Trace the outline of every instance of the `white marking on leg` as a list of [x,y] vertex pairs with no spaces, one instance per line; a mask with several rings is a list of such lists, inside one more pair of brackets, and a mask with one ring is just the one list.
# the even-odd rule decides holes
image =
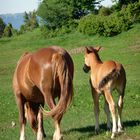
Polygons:
[[38,128],[37,136],[37,140],[43,140],[43,136],[42,132],[40,128]]
[[20,135],[20,140],[25,140],[25,125],[23,123],[21,128]]
[[60,127],[57,121],[55,124],[55,131],[53,136],[53,140],[61,140],[62,138],[61,132],[60,131]]
[[112,117],[113,125],[112,130],[112,134],[111,138],[114,138],[117,132],[116,118],[116,111],[115,104],[111,95],[111,92],[108,90],[106,90],[105,93],[105,97],[109,105],[109,107]]
[[37,140],[43,140],[43,136],[42,127],[42,116],[41,111],[39,111],[37,119],[38,119],[38,127],[37,136]]
[[115,112],[114,110],[114,114],[112,110],[112,119],[113,123],[112,121],[113,125],[112,130],[112,134],[111,138],[114,138],[116,135],[117,131],[116,118]]
[[122,132],[122,128],[121,117],[123,105],[123,99],[121,95],[119,96],[118,105],[118,132]]

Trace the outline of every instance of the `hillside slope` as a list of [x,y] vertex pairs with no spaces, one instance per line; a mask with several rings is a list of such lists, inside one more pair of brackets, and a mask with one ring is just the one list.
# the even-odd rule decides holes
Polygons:
[[[140,138],[140,76],[140,24],[137,24],[130,30],[119,35],[110,38],[95,36],[89,36],[83,35],[79,33],[74,33],[63,35],[53,38],[43,38],[39,29],[16,37],[8,38],[1,38],[0,41],[0,107],[0,140],[14,140],[19,138],[18,112],[15,101],[12,89],[12,78],[15,67],[17,62],[19,58],[24,52],[29,51],[34,51],[39,48],[53,45],[57,45],[62,47],[69,51],[75,48],[91,45],[98,45],[103,46],[103,50],[100,53],[102,60],[108,60],[112,59],[121,62],[124,66],[126,70],[127,80],[126,92],[124,105],[123,116],[123,120],[125,132],[121,135],[117,137],[117,140],[126,140],[130,139],[135,140],[139,140]],[[78,53],[71,54],[75,65],[74,80],[74,98],[71,106],[66,113],[62,121],[62,132],[65,140],[109,140],[111,133],[106,131],[106,118],[103,109],[103,103],[104,105],[103,97],[101,97],[100,102],[100,118],[101,130],[99,135],[95,135],[94,130],[95,121],[94,120],[93,108],[91,92],[89,84],[89,75],[84,73],[82,69],[84,62],[83,53]],[[47,121],[45,117],[44,122],[45,131],[47,132],[47,140],[51,140],[54,130],[53,123],[49,118]],[[27,124],[26,133],[27,131],[27,139],[34,140],[35,138],[31,130]],[[11,124],[13,120],[17,124],[13,128]],[[117,95],[114,91],[113,97],[117,99]]]

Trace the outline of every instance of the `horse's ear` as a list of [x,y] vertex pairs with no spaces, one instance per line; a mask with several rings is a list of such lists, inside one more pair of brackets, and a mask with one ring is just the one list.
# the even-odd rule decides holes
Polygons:
[[103,47],[99,46],[95,48],[95,49],[98,53],[102,48]]

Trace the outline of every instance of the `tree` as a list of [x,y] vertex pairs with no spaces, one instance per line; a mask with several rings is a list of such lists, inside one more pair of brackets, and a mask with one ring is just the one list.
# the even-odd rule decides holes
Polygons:
[[0,20],[0,37],[2,37],[4,30],[6,25],[2,19],[1,17]]
[[11,37],[13,35],[12,32],[12,24],[10,23],[5,27],[4,31],[3,36],[7,37]]
[[138,2],[140,0],[119,0],[120,5],[129,5],[127,4]]
[[118,3],[117,4],[116,6],[115,4],[115,9],[120,10],[121,10],[121,8],[125,5],[132,4],[136,2],[139,2],[139,0],[111,0]]
[[21,29],[20,33],[23,33],[29,30],[31,31],[32,30],[38,27],[39,25],[37,20],[36,11],[32,11],[34,12],[28,12],[30,13],[25,12],[24,17],[24,25],[21,26],[20,31]]
[[79,19],[83,16],[89,13],[94,11],[94,4],[95,0],[43,0],[40,4],[37,13],[47,24],[47,27],[51,29],[54,29],[62,27],[64,25],[68,24],[70,20]]

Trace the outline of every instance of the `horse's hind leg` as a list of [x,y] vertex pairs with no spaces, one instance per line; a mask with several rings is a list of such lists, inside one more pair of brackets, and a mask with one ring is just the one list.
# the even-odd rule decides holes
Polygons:
[[60,124],[62,117],[63,116],[60,117],[57,119],[54,118],[55,131],[53,136],[53,140],[62,140],[63,138],[61,134]]
[[[53,136],[53,140],[62,140],[63,138],[61,134],[60,124],[63,114],[61,115],[56,116],[58,117],[54,116],[53,117],[54,121],[55,131]],[[56,105],[55,101],[52,96],[51,94],[49,100],[47,97],[46,100],[47,104],[50,110],[52,110],[55,106]]]
[[[53,140],[62,140],[63,138],[63,136],[61,134],[60,124],[63,114],[61,115],[56,116],[58,117],[54,116],[53,117],[54,121],[55,131],[53,136]],[[50,109],[53,109],[55,106],[55,100],[54,102],[53,98],[50,98],[49,102],[47,102],[48,105]],[[56,115],[57,115],[57,114],[56,113]]]
[[26,121],[24,108],[25,100],[23,96],[19,93],[20,94],[17,93],[16,95],[15,93],[16,101],[19,111],[19,116],[20,130],[20,140],[25,140],[25,129]]
[[43,116],[41,110],[39,109],[39,105],[38,103],[34,103],[28,102],[27,104],[26,102],[25,109],[26,113],[26,117],[30,125],[30,126],[32,129],[34,133],[37,137],[37,140],[43,140],[43,137],[45,137],[45,135],[43,127]]
[[38,124],[37,138],[37,140],[41,140],[45,137],[46,137],[43,126],[43,115],[41,110],[40,108],[37,116]]

